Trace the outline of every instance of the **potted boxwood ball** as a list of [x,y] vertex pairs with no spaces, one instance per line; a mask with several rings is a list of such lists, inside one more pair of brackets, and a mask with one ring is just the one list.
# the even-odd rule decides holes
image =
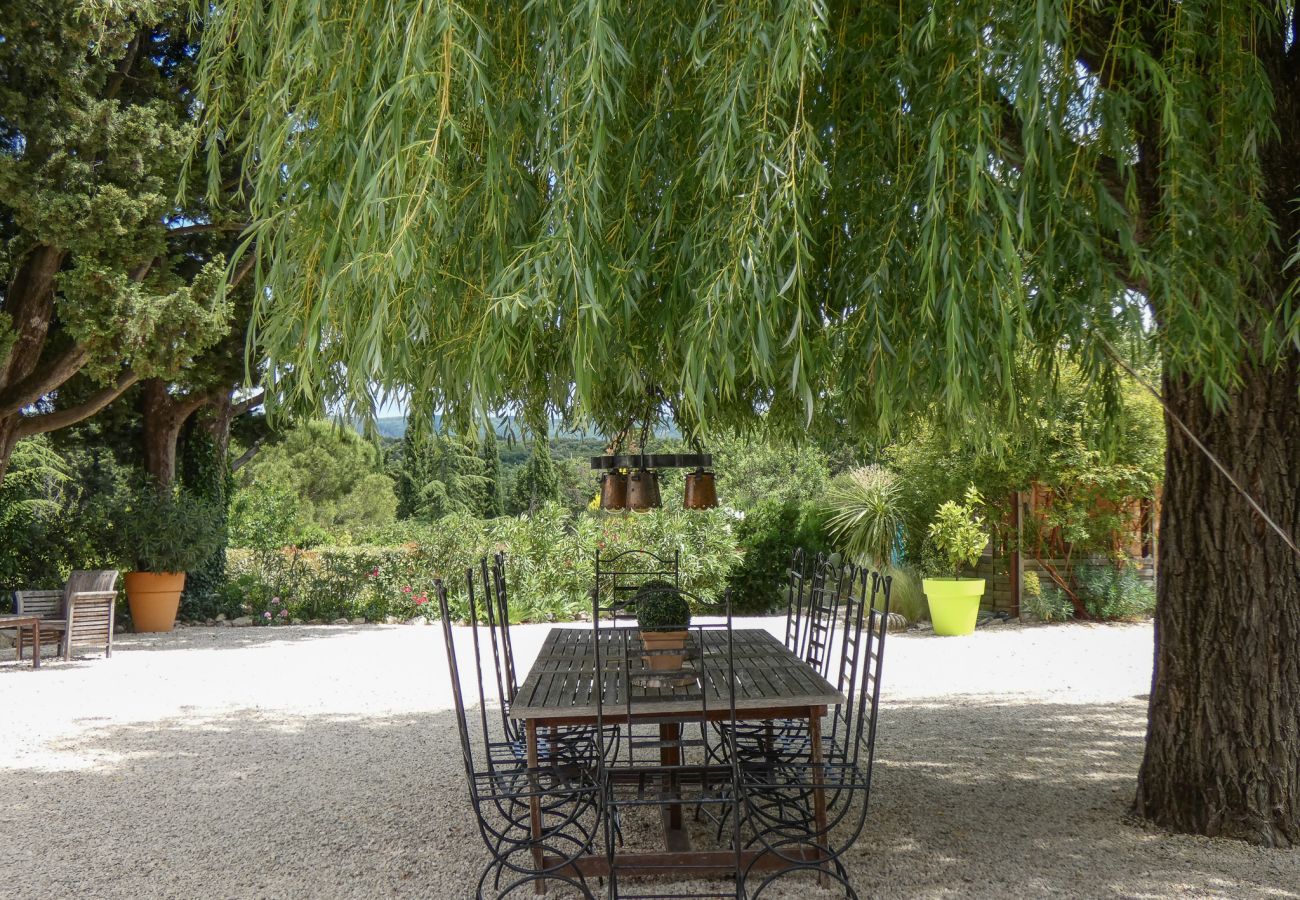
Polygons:
[[634,596],[634,606],[641,638],[649,667],[653,671],[669,671],[681,669],[690,620],[690,606],[685,596],[673,584],[663,581],[650,581],[638,588]]
[[148,483],[137,486],[121,499],[114,527],[118,554],[124,567],[132,569],[123,576],[133,628],[137,632],[165,632],[173,629],[187,571],[200,565],[223,545],[223,532],[219,512],[214,505],[183,491]]
[[929,529],[930,541],[946,564],[950,577],[925,578],[923,583],[935,634],[949,636],[966,635],[974,631],[981,599],[985,589],[985,580],[981,578],[960,578],[961,569],[975,565],[988,540],[982,517],[976,511],[983,501],[977,490],[972,486],[967,489],[963,504],[950,500],[940,506]]

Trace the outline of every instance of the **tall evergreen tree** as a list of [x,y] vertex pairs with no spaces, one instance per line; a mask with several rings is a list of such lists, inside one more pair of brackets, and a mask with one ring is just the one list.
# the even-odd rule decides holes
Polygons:
[[1300,843],[1300,558],[1300,302],[1300,17],[1295,0],[1183,0],[960,4],[663,0],[658,3],[470,0],[435,12],[415,0],[336,3],[324,21],[314,3],[218,0],[201,92],[213,139],[246,120],[258,129],[244,145],[265,291],[257,291],[263,338],[307,400],[343,371],[359,404],[381,387],[408,389],[454,417],[507,406],[589,420],[611,435],[652,396],[689,431],[759,416],[801,427],[834,395],[845,427],[882,431],[912,412],[937,410],[959,425],[988,397],[1015,411],[1015,362],[1028,347],[1047,382],[1062,346],[1112,399],[1132,332],[1162,358],[1167,437],[1155,670],[1135,812],[1173,829],[1278,844]]
[[479,447],[479,456],[483,463],[483,476],[485,480],[482,493],[481,514],[484,518],[495,518],[505,514],[505,500],[501,474],[501,462],[495,429],[489,419],[484,431],[484,436]]
[[400,461],[394,473],[397,483],[398,517],[432,521],[451,514],[480,514],[488,481],[484,475],[485,463],[468,443],[451,435],[426,432],[416,427],[408,427],[402,441]]
[[[230,307],[221,291],[225,258],[244,222],[219,209],[230,188],[203,197],[206,174],[197,172],[180,205],[175,202],[194,136],[195,33],[185,1],[107,5],[96,11],[75,0],[11,0],[0,6],[0,477],[19,438],[63,428],[93,416],[141,379],[164,384],[230,329]],[[174,470],[174,440],[166,471]]]
[[531,514],[547,502],[559,501],[562,495],[560,480],[551,452],[548,437],[543,434],[534,439],[528,460],[516,475],[512,488],[512,507],[515,512]]

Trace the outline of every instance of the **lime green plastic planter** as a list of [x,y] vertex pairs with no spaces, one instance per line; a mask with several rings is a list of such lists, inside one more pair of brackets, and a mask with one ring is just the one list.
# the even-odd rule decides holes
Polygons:
[[926,595],[935,634],[947,636],[967,635],[974,631],[981,600],[985,587],[985,579],[928,579],[923,579],[923,587]]

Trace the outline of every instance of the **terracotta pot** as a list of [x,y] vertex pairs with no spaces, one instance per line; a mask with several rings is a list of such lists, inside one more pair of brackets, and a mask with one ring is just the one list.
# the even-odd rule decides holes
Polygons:
[[709,509],[717,507],[717,498],[715,477],[714,473],[700,469],[687,474],[685,480],[685,491],[683,505],[685,509]]
[[634,510],[645,510],[661,507],[661,502],[657,472],[653,470],[637,470],[628,477],[627,508]]
[[173,573],[131,572],[123,576],[134,632],[170,632],[174,625],[186,576],[185,572]]
[[628,490],[628,476],[621,472],[611,471],[603,474],[601,484],[600,508],[607,510],[620,510],[627,508]]
[[[644,657],[651,671],[674,671],[682,668],[684,656],[682,652],[685,647],[688,632],[684,630],[676,631],[640,631],[643,646],[648,655]],[[678,653],[664,652],[676,650]]]

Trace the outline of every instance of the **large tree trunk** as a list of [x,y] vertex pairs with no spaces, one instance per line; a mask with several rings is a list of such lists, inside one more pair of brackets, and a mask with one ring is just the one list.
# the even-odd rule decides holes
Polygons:
[[[1149,730],[1134,808],[1137,814],[1175,831],[1239,838],[1270,846],[1300,845],[1300,558],[1167,416],[1167,469],[1161,525],[1155,664],[1149,708]],[[1252,371],[1224,414],[1211,413],[1200,390],[1183,379],[1165,379],[1165,402],[1288,534],[1296,536],[1300,513],[1300,355],[1295,354],[1276,372]]]
[[210,401],[212,395],[196,391],[189,395],[178,396],[171,394],[165,380],[154,378],[143,382],[142,400],[143,444],[146,471],[162,486],[169,486],[175,481],[178,444],[184,424],[197,410]]

